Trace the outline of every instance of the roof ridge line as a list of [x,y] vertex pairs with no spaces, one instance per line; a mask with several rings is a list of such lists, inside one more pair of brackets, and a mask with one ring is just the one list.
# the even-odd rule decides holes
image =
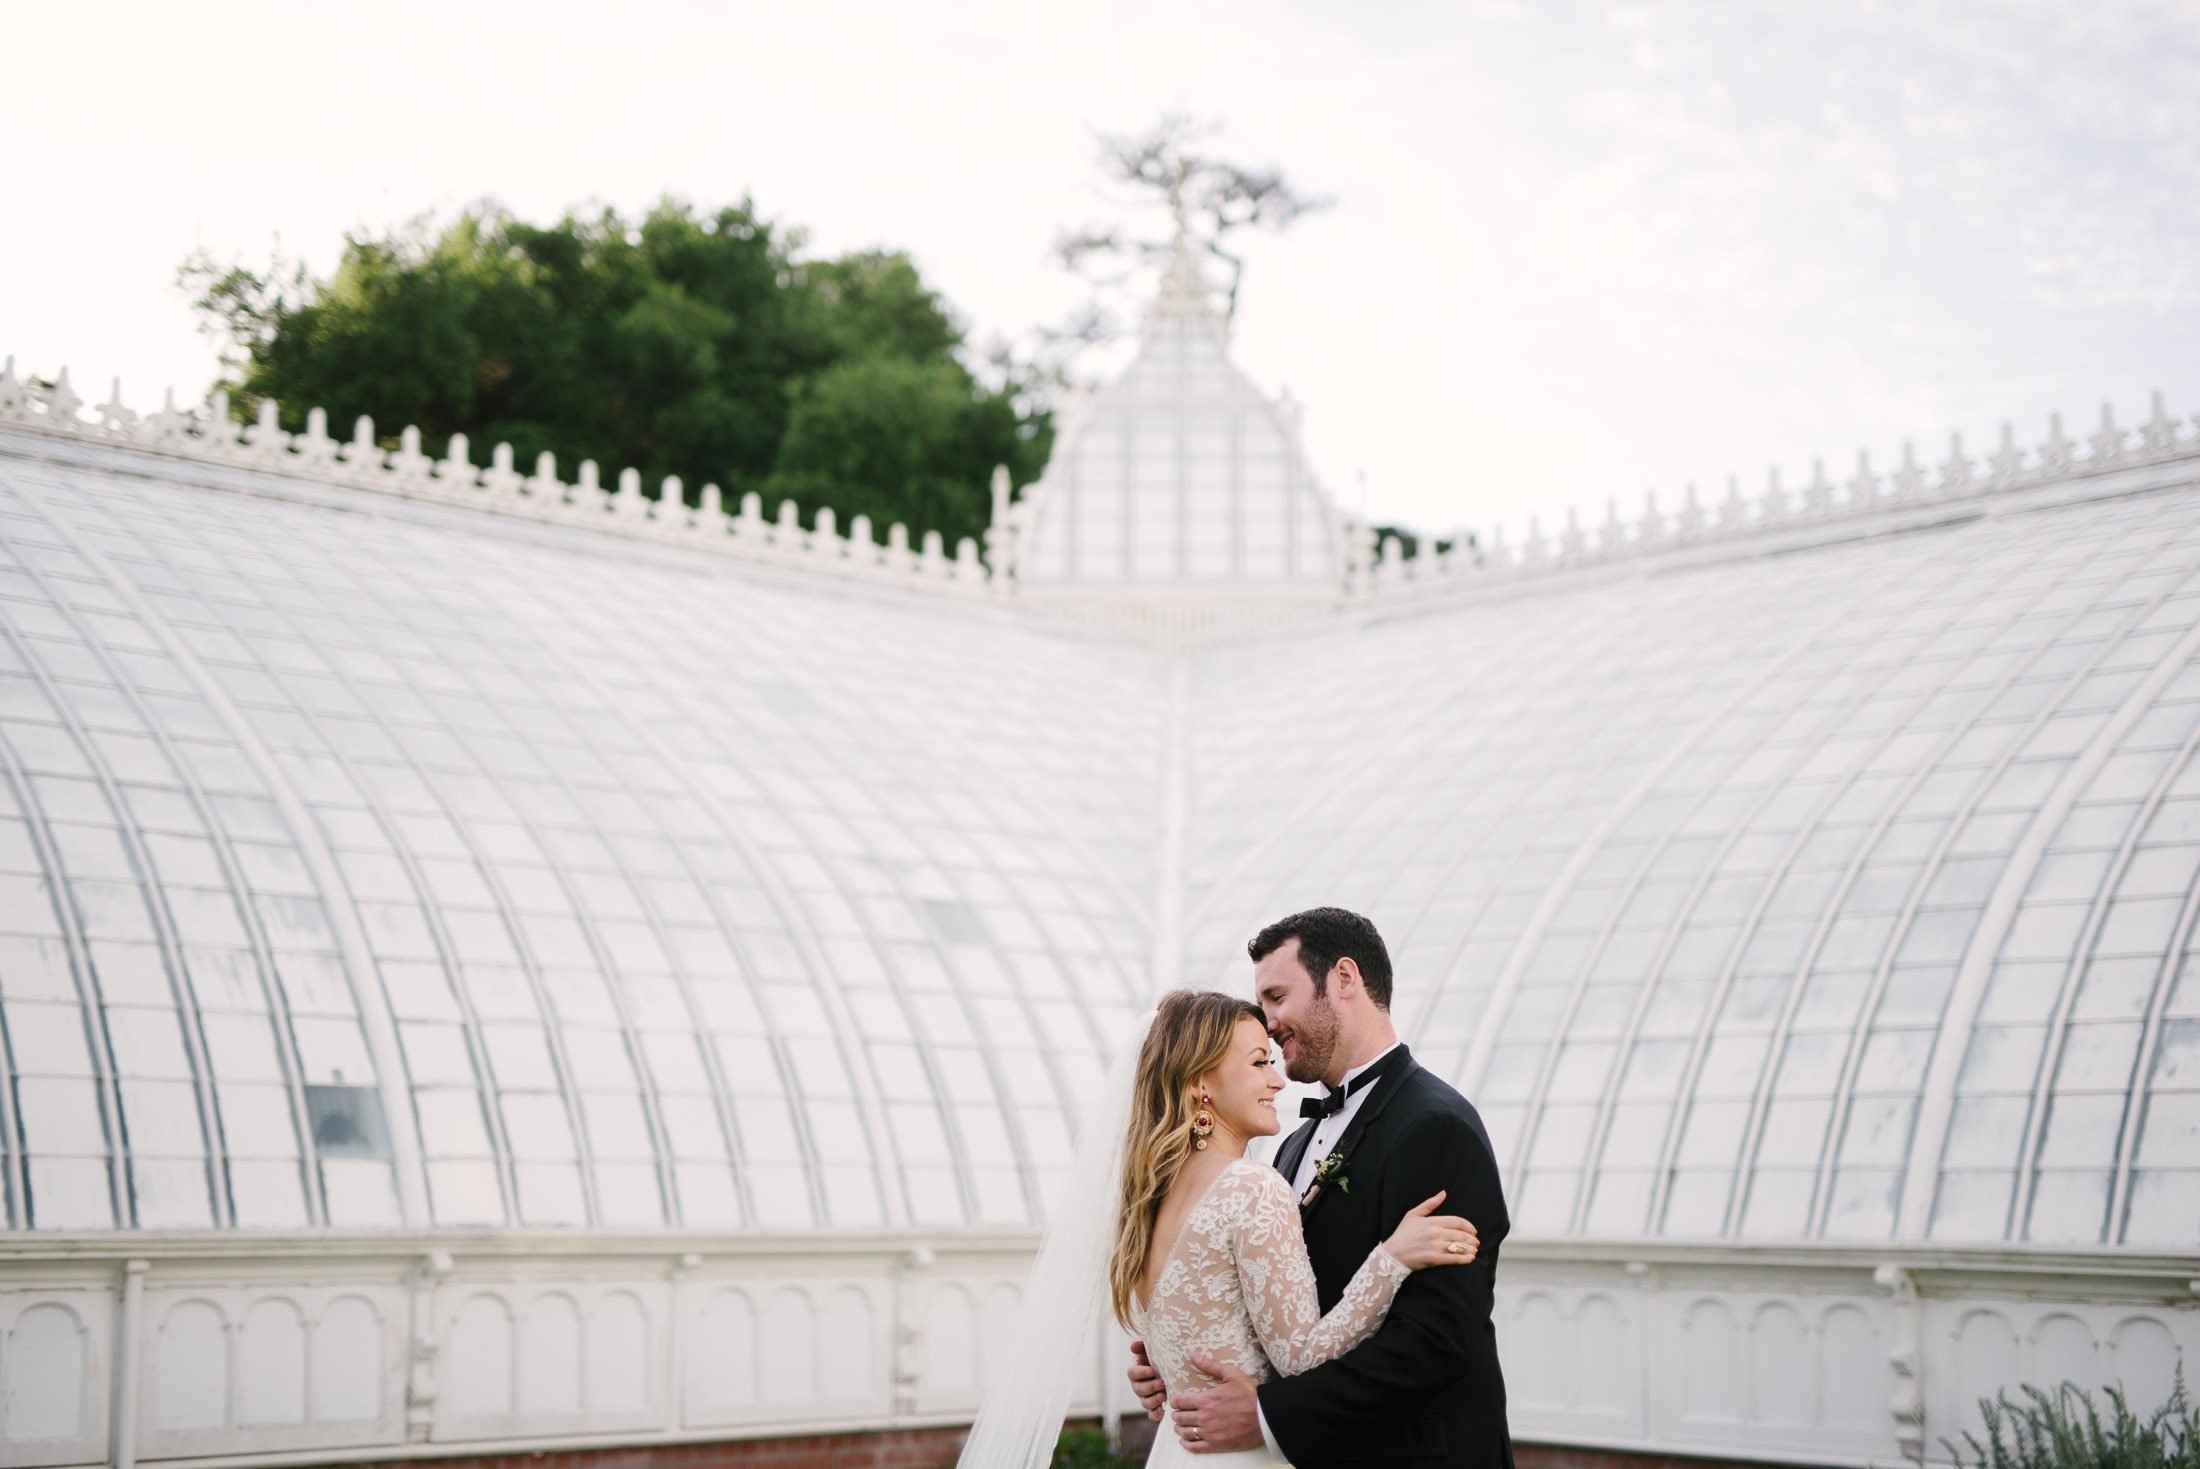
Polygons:
[[[1517,546],[1506,540],[1502,526],[1494,526],[1487,546],[1460,535],[1448,551],[1422,550],[1434,537],[1423,537],[1410,557],[1398,538],[1355,521],[1351,533],[1358,538],[1347,605],[1396,604],[1441,598],[1444,592],[1511,584],[1558,572],[1617,563],[1681,549],[1738,547],[1773,534],[1845,524],[1887,511],[1954,506],[2108,472],[2200,457],[2200,412],[2185,420],[2167,413],[2163,391],[2155,389],[2149,418],[2132,430],[2117,425],[2112,403],[2103,401],[2100,426],[2080,444],[2065,434],[2061,412],[2050,413],[2048,437],[2030,452],[2018,444],[2012,423],[2003,421],[1999,446],[1981,462],[1964,451],[1961,433],[1951,433],[1949,458],[1931,472],[1917,462],[1913,441],[1904,440],[1899,466],[1883,475],[1873,470],[1868,451],[1859,451],[1856,474],[1837,487],[1827,479],[1822,455],[1813,458],[1812,480],[1799,491],[1787,491],[1775,466],[1762,495],[1745,500],[1737,476],[1729,476],[1726,496],[1716,507],[1704,507],[1691,481],[1680,509],[1668,517],[1650,491],[1639,519],[1624,520],[1613,497],[1593,538],[1580,525],[1578,509],[1568,508],[1564,532],[1545,538],[1538,516],[1530,516],[1528,536]],[[2188,422],[2195,433],[2178,432]]]
[[[668,475],[655,499],[644,494],[639,471],[627,467],[606,487],[594,461],[583,461],[572,484],[559,479],[554,454],[543,452],[530,476],[517,472],[509,444],[495,444],[486,469],[470,462],[468,435],[454,434],[443,459],[421,453],[419,429],[407,425],[394,451],[381,448],[370,417],[360,416],[349,441],[330,438],[325,409],[311,408],[302,434],[281,429],[277,400],[262,400],[256,422],[244,426],[232,421],[225,389],[193,410],[179,410],[170,389],[160,411],[144,415],[122,403],[120,378],[88,420],[65,365],[50,383],[19,377],[11,354],[0,365],[0,425],[234,468],[256,469],[304,481],[599,531],[623,538],[690,546],[742,560],[969,598],[996,596],[1008,585],[982,561],[975,538],[961,538],[950,558],[940,531],[925,530],[912,547],[909,529],[893,523],[880,543],[868,516],[854,516],[843,534],[831,507],[820,507],[806,529],[794,500],[782,501],[775,519],[763,516],[760,495],[748,491],[729,515],[718,486],[706,483],[691,506],[680,478]],[[994,471],[995,502],[1005,493],[1005,469]]]
[[[170,389],[160,411],[144,415],[122,403],[119,377],[104,404],[86,405],[64,366],[50,383],[19,377],[12,354],[0,362],[0,425],[230,467],[256,469],[304,481],[602,532],[624,539],[689,546],[743,561],[974,600],[1017,600],[1011,507],[1024,508],[1001,467],[991,477],[992,519],[983,541],[961,537],[951,558],[940,531],[925,531],[913,548],[905,525],[893,524],[880,544],[869,516],[853,516],[844,534],[831,507],[818,508],[806,529],[791,498],[768,520],[753,490],[728,515],[718,486],[706,483],[691,506],[678,476],[668,476],[652,499],[631,467],[605,487],[594,461],[583,461],[572,484],[559,479],[554,454],[541,453],[531,476],[517,472],[509,444],[495,444],[486,469],[470,462],[468,435],[454,434],[441,460],[421,453],[419,429],[407,425],[395,451],[380,448],[370,417],[360,416],[349,441],[330,438],[325,409],[311,408],[302,434],[282,430],[276,400],[262,400],[255,423],[235,424],[223,389],[195,410],[179,410]],[[1811,482],[1791,493],[1774,467],[1762,495],[1746,499],[1733,475],[1723,501],[1707,508],[1690,482],[1680,508],[1668,516],[1649,492],[1639,518],[1623,520],[1615,497],[1592,537],[1571,507],[1560,535],[1546,538],[1535,515],[1517,546],[1495,524],[1486,545],[1460,535],[1446,551],[1423,536],[1410,556],[1397,536],[1377,533],[1357,516],[1340,516],[1345,549],[1336,611],[1430,605],[1460,593],[1520,585],[1565,572],[1618,565],[1674,551],[1739,549],[1773,536],[1855,523],[1878,513],[1958,506],[2121,470],[2200,457],[2200,415],[2172,417],[2158,388],[2147,421],[2125,429],[2104,401],[2099,428],[2080,442],[2066,434],[2060,412],[2050,414],[2047,439],[2027,451],[2005,419],[1997,448],[1982,461],[1965,452],[1960,433],[1952,434],[1948,460],[1928,472],[1906,439],[1898,466],[1882,475],[1860,450],[1855,474],[1837,487],[1814,456]]]

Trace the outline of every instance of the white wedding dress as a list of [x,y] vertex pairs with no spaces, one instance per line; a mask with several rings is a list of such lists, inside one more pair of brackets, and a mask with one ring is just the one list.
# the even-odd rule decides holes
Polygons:
[[[1332,1311],[1322,1315],[1293,1191],[1276,1169],[1241,1158],[1228,1164],[1193,1208],[1156,1277],[1150,1302],[1132,1301],[1132,1321],[1171,1395],[1212,1385],[1190,1362],[1195,1352],[1235,1366],[1259,1382],[1281,1373],[1291,1376],[1342,1355],[1374,1334],[1410,1271],[1378,1246],[1363,1264]],[[1228,1454],[1193,1455],[1181,1445],[1172,1422],[1165,1418],[1157,1432],[1147,1469],[1198,1465],[1210,1469],[1269,1469],[1278,1462],[1262,1447]]]

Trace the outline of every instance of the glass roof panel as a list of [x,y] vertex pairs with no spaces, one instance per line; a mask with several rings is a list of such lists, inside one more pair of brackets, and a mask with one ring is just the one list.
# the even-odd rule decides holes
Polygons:
[[[2200,1190],[2200,661],[2200,496],[2190,486],[1628,577],[1583,579],[1383,618],[1355,614],[1187,657],[1174,710],[1170,661],[1018,615],[433,510],[361,517],[215,469],[164,480],[0,452],[0,1023],[16,1068],[0,1131],[11,1228],[345,1227],[399,1224],[812,1228],[1030,1223],[1060,1171],[1103,1044],[1146,999],[1155,965],[1238,990],[1247,935],[1287,910],[1332,901],[1369,912],[1399,959],[1398,1017],[1422,1060],[1478,1102],[1532,1232],[2193,1247]],[[1026,565],[1070,575],[1295,577],[1339,544],[1279,411],[1250,391],[1206,325],[1167,317],[1030,526]],[[1163,820],[1169,767],[1181,766],[1182,811]]]

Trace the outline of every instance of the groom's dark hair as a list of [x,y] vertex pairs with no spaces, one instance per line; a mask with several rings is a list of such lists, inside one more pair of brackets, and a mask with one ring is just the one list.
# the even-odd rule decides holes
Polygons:
[[1369,996],[1380,1009],[1389,1010],[1392,987],[1392,968],[1385,944],[1372,922],[1361,915],[1336,907],[1319,907],[1286,917],[1263,928],[1248,944],[1248,953],[1256,964],[1294,937],[1299,941],[1298,956],[1313,982],[1317,995],[1326,994],[1326,976],[1341,958],[1354,960]]

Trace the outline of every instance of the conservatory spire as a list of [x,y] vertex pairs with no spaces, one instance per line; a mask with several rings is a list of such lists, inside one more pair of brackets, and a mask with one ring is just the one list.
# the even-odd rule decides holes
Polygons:
[[1004,534],[1017,596],[1150,626],[1203,626],[1274,618],[1281,609],[1331,606],[1345,589],[1351,545],[1344,522],[1313,476],[1299,443],[1296,414],[1255,387],[1229,358],[1226,317],[1200,264],[1205,248],[1191,227],[1181,181],[1171,194],[1176,230],[1167,266],[1141,326],[1137,355],[1121,375],[1094,394],[1059,436],[1047,470],[1012,507]]
[[1215,309],[1212,288],[1200,266],[1199,259],[1202,252],[1193,238],[1189,217],[1189,207],[1184,195],[1184,178],[1181,170],[1172,185],[1170,202],[1174,223],[1174,233],[1169,262],[1164,271],[1159,292],[1148,313],[1149,317],[1172,315],[1206,316],[1222,323],[1222,314]]

